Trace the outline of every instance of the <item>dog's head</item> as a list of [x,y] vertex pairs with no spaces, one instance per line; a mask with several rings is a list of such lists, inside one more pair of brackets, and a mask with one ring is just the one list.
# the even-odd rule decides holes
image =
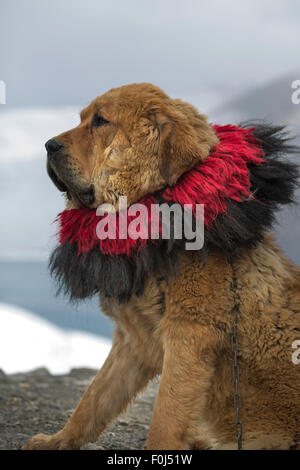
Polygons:
[[159,88],[147,83],[128,85],[113,89],[91,102],[81,113],[81,122],[77,127],[49,140],[46,144],[48,154],[47,167],[49,175],[58,188],[67,194],[70,201],[69,207],[88,207],[93,208],[103,203],[111,203],[118,209],[117,201],[120,196],[127,196],[128,205],[132,204],[148,193],[153,193],[168,185],[173,185],[181,175],[207,156],[211,148],[219,141],[203,115],[200,115],[194,107],[177,99],[171,99]]

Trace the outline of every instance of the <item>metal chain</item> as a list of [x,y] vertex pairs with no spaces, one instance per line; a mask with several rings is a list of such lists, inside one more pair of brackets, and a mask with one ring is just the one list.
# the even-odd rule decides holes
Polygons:
[[240,371],[240,367],[238,363],[238,354],[239,350],[238,339],[238,320],[239,310],[237,305],[237,301],[236,294],[237,288],[235,275],[233,267],[231,262],[232,272],[232,288],[234,296],[234,305],[231,311],[233,322],[231,337],[231,347],[233,355],[232,377],[235,387],[235,392],[233,398],[233,402],[236,414],[235,434],[237,441],[237,450],[242,450],[242,442],[243,430],[242,423],[240,417],[240,410],[242,406],[242,402],[241,397],[239,391]]

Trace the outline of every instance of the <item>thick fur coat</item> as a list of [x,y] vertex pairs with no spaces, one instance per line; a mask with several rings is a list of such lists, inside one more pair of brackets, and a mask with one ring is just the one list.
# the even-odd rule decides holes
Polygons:
[[[259,141],[265,160],[261,165],[248,165],[251,194],[248,198],[226,201],[226,213],[218,214],[205,232],[205,244],[201,253],[184,250],[176,239],[144,252],[143,271],[137,261],[133,262],[119,255],[104,263],[106,271],[99,271],[99,251],[94,248],[79,260],[76,245],[68,243],[60,245],[52,255],[51,268],[67,292],[77,299],[100,292],[100,307],[115,323],[114,341],[110,354],[64,428],[54,436],[37,435],[24,445],[24,449],[77,449],[89,441],[95,441],[106,427],[156,375],[161,377],[147,444],[147,449],[236,449],[235,410],[233,405],[234,385],[232,378],[233,358],[230,341],[233,325],[232,310],[238,310],[238,326],[241,408],[244,449],[300,449],[300,366],[292,361],[293,343],[300,338],[300,269],[284,257],[267,232],[274,219],[274,211],[279,205],[291,202],[297,175],[296,168],[281,157],[292,150],[277,127],[256,126],[252,134]],[[127,195],[129,205],[150,194],[165,195],[165,188],[173,188],[185,173],[206,160],[219,142],[218,133],[191,105],[171,99],[155,86],[140,84],[113,89],[95,100],[82,112],[80,126],[48,142],[48,171],[55,184],[68,195],[67,210],[93,209],[105,201],[116,206],[119,195]]]

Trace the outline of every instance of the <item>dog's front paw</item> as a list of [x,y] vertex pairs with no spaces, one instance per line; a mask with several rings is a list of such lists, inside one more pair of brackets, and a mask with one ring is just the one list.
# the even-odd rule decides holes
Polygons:
[[39,434],[35,436],[29,440],[23,445],[22,450],[72,450],[79,449],[79,446],[75,445],[74,441],[67,440],[63,438],[63,436],[59,433],[53,435],[49,435]]

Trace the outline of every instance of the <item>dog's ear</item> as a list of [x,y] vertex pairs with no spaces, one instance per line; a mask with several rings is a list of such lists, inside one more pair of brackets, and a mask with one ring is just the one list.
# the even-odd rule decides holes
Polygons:
[[200,160],[204,160],[208,155],[212,147],[219,142],[212,128],[208,123],[205,116],[199,114],[196,109],[192,106],[179,100],[172,100],[172,103],[165,112],[160,112],[156,113],[156,121],[159,131],[159,144],[158,155],[161,174],[167,184],[171,186],[174,185],[180,176],[191,168]]

